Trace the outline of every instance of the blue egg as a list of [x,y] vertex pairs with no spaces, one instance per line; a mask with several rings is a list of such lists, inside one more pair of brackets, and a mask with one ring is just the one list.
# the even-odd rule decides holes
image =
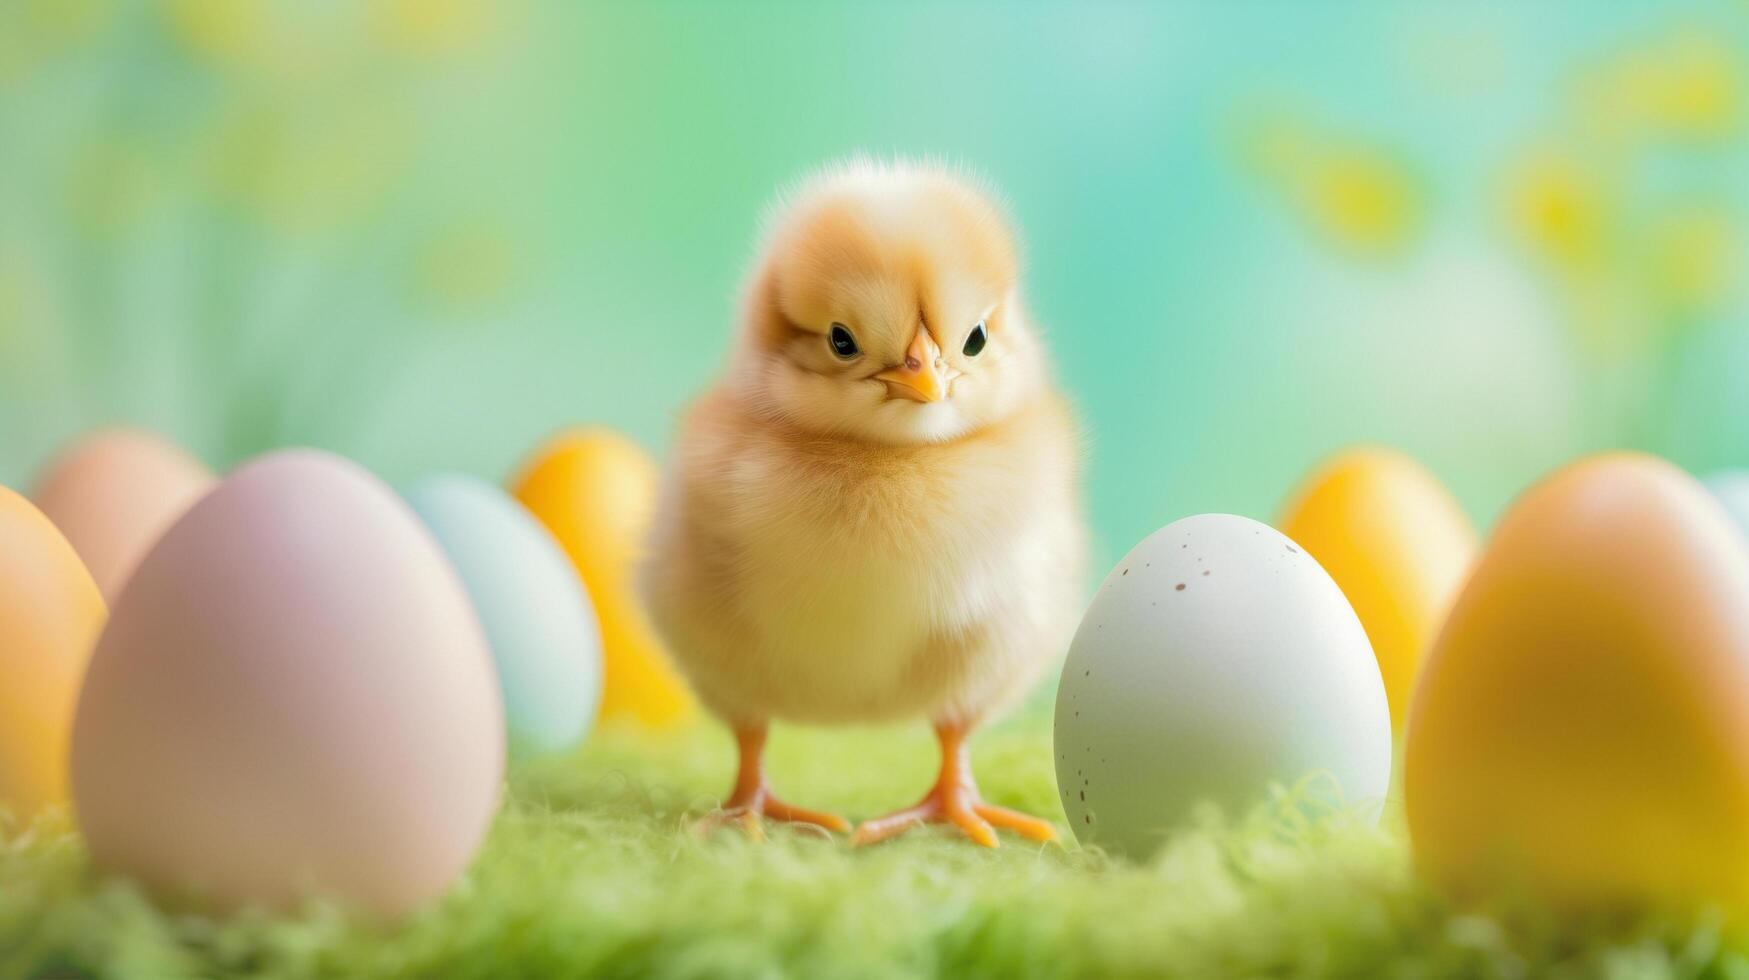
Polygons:
[[410,504],[433,533],[455,567],[482,623],[500,678],[512,754],[525,756],[563,751],[581,743],[593,723],[601,698],[602,654],[598,623],[583,583],[551,534],[513,498],[485,481],[466,476],[444,474],[423,479],[406,494]]
[[1749,534],[1749,470],[1727,470],[1715,473],[1705,479],[1705,485],[1722,503],[1740,528]]

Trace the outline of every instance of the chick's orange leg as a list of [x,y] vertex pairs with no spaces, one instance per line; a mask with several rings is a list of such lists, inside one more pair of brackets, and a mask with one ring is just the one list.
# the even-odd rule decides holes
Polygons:
[[1057,833],[1049,822],[1008,809],[984,803],[979,796],[970,766],[966,728],[957,725],[939,723],[936,728],[942,751],[942,768],[936,784],[918,804],[887,816],[864,822],[853,835],[852,842],[859,845],[879,842],[925,822],[951,822],[976,843],[988,847],[999,846],[994,828],[1010,829],[1031,840],[1048,841],[1055,839]]
[[705,819],[700,829],[707,832],[726,823],[739,823],[755,838],[763,838],[761,818],[766,817],[776,821],[812,824],[831,831],[846,831],[850,829],[847,820],[834,814],[800,808],[781,801],[771,794],[764,775],[762,760],[768,726],[761,724],[736,727],[736,735],[739,752],[739,766],[735,785],[729,797],[715,813]]

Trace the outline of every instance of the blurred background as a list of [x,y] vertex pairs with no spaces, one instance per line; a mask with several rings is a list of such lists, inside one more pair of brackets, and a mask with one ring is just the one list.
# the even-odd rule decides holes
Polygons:
[[782,185],[853,151],[946,158],[979,170],[1005,191],[1028,249],[1028,295],[1088,429],[1099,571],[1155,527],[1190,512],[1220,510],[1266,518],[1319,455],[1356,440],[1393,443],[1425,461],[1484,524],[1532,478],[1575,454],[1618,445],[1652,450],[1700,472],[1749,462],[1749,1],[1451,4],[1317,3],[594,4],[432,0],[254,3],[243,0],[0,0],[0,482],[21,488],[62,441],[100,422],[157,428],[221,468],[271,446],[308,443],[354,456],[398,484],[437,468],[501,478],[542,436],[569,422],[603,423],[662,453],[677,412],[717,371],[763,209]]

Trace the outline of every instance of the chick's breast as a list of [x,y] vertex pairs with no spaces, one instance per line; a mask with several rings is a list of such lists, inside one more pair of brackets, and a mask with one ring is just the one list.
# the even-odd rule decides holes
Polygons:
[[1068,414],[1054,394],[985,431],[944,445],[880,446],[801,434],[758,420],[720,393],[697,406],[683,426],[642,576],[647,602],[675,657],[706,704],[731,722],[774,718],[826,724],[913,718],[972,722],[1020,692],[1064,649],[1079,607],[1084,545],[1075,488],[1077,452]]

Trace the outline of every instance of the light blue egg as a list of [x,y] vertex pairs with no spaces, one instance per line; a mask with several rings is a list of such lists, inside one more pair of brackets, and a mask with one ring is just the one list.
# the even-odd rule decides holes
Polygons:
[[1723,504],[1740,528],[1749,534],[1749,470],[1728,470],[1718,472],[1706,478],[1704,482],[1708,488]]
[[481,622],[497,665],[512,753],[526,756],[562,751],[580,744],[591,727],[600,702],[602,669],[601,641],[595,614],[582,581],[550,533],[515,500],[488,482],[467,476],[443,474],[422,479],[406,495],[413,508],[433,532],[459,574]]

